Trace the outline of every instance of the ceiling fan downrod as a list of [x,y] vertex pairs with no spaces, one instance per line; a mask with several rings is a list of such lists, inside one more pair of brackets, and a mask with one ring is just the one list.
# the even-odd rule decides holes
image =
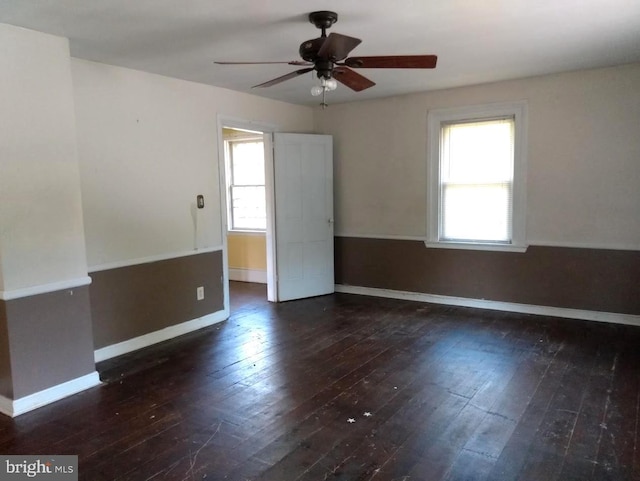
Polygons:
[[314,24],[318,28],[321,30],[321,37],[324,38],[326,37],[326,29],[330,28],[333,24],[337,22],[338,18],[338,14],[336,12],[328,11],[316,11],[310,13],[308,17],[310,22]]

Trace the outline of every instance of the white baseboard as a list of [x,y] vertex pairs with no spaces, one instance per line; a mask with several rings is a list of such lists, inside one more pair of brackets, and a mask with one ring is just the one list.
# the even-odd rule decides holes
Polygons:
[[101,384],[98,373],[95,371],[89,374],[46,389],[42,391],[14,400],[0,396],[0,412],[11,417],[15,417],[30,411],[54,402],[98,385]]
[[229,279],[233,281],[249,282],[267,284],[267,271],[265,270],[248,269],[240,268],[229,268]]
[[211,325],[226,320],[229,316],[228,310],[222,310],[211,314],[175,325],[137,337],[115,344],[95,350],[94,355],[95,362],[99,362],[161,342]]
[[399,299],[438,304],[521,313],[593,321],[640,326],[640,315],[636,315],[555,307],[524,304],[447,296],[429,294],[385,289],[343,285],[335,284],[335,292]]

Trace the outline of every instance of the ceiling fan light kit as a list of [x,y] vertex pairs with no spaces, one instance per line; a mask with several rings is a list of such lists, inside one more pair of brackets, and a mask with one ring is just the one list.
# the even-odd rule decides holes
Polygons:
[[312,96],[322,95],[321,107],[326,108],[325,93],[337,89],[337,81],[357,92],[361,91],[376,85],[372,81],[353,70],[360,68],[396,68],[429,69],[435,68],[438,56],[432,55],[347,57],[350,52],[361,43],[359,39],[336,33],[332,33],[327,36],[326,32],[338,19],[338,14],[330,11],[318,11],[309,13],[308,20],[321,30],[321,37],[304,41],[300,46],[298,51],[303,61],[275,62],[214,62],[218,64],[267,64],[280,63],[305,67],[282,76],[254,86],[251,88],[260,88],[269,87],[312,71],[316,71],[316,75],[320,80],[320,85],[312,86],[311,91]]
[[328,78],[320,77],[320,85],[316,85],[311,88],[311,96],[317,96],[322,95],[322,101],[320,105],[324,110],[328,105],[326,102],[325,97],[327,92],[332,91],[336,89],[338,84],[336,80],[332,78]]

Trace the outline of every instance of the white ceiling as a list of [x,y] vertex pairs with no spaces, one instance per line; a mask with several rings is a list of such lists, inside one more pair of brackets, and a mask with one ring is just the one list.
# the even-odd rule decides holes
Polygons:
[[308,91],[315,82],[310,73],[270,88],[252,90],[251,86],[285,74],[300,67],[286,65],[216,66],[213,61],[281,61],[298,60],[298,46],[305,40],[318,37],[320,33],[307,19],[308,13],[315,10],[333,10],[339,14],[339,21],[329,30],[364,40],[351,54],[359,56],[376,55],[437,54],[439,58],[436,70],[399,70],[363,69],[358,71],[378,84],[358,94],[343,86],[330,93],[329,104],[581,69],[609,66],[640,61],[640,0],[396,0],[392,2],[385,0],[160,0],[1,0],[0,5],[0,22],[25,27],[70,38],[72,56],[218,86],[294,103],[312,105],[319,103]]

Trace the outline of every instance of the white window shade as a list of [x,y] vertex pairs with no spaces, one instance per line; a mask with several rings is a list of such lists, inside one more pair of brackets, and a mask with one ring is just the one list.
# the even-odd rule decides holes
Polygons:
[[505,118],[472,122],[452,123],[443,124],[441,134],[440,177],[440,236],[441,240],[473,242],[512,243],[512,223],[514,156],[514,118]]
[[236,141],[230,143],[231,147],[231,155],[233,182],[234,185],[265,185],[264,155],[264,145],[262,141],[244,141],[240,142]]

